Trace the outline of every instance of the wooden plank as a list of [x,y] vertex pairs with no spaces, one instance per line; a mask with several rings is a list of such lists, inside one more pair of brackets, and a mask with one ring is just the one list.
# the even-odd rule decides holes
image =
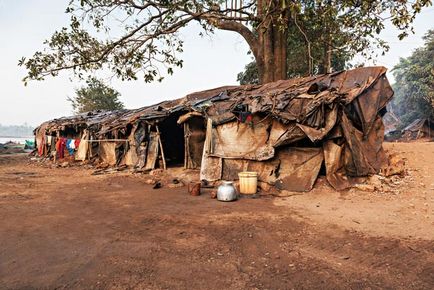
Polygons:
[[158,138],[158,141],[160,148],[163,164],[163,169],[166,170],[167,168],[164,154],[163,145],[162,145],[160,132],[157,124],[156,127],[157,134]]

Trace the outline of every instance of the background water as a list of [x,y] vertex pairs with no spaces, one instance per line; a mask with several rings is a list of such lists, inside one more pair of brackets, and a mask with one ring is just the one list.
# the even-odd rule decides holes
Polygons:
[[4,144],[5,143],[11,141],[16,142],[22,144],[24,144],[25,140],[34,140],[34,136],[24,137],[8,137],[0,136],[0,143]]

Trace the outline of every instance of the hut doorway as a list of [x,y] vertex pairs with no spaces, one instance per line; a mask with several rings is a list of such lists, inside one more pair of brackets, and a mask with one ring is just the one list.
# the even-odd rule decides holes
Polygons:
[[191,116],[188,120],[184,122],[185,150],[185,162],[184,167],[188,169],[198,169],[201,167],[203,152],[204,145],[206,136],[206,120],[201,116]]
[[181,113],[177,114],[172,114],[159,124],[158,123],[158,127],[160,132],[161,143],[163,147],[163,153],[166,166],[171,167],[178,167],[184,165],[185,158],[184,149],[185,145],[184,138],[184,130],[182,125],[177,124],[177,121]]

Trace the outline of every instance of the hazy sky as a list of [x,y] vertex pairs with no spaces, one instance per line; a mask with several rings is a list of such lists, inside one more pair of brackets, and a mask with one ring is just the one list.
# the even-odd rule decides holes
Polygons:
[[[0,0],[0,34],[1,38],[0,55],[0,125],[28,123],[35,126],[46,120],[66,115],[71,115],[71,107],[66,98],[74,95],[74,89],[82,84],[77,81],[70,81],[71,73],[64,73],[55,78],[49,78],[42,82],[31,82],[25,88],[21,80],[25,75],[24,69],[17,66],[18,59],[24,56],[28,57],[43,47],[43,41],[51,36],[55,30],[68,25],[69,17],[64,12],[69,0]],[[162,100],[178,98],[192,92],[224,85],[236,84],[236,76],[252,58],[247,55],[248,47],[240,36],[235,33],[222,31],[217,32],[212,38],[208,37],[202,38],[198,36],[199,28],[192,26],[182,30],[185,52],[183,53],[184,67],[175,71],[174,75],[166,78],[162,83],[145,84],[142,80],[125,82],[112,80],[111,85],[121,93],[121,99],[128,108],[136,108],[158,102]],[[398,62],[399,58],[409,56],[413,49],[423,44],[422,37],[428,29],[434,29],[434,7],[428,7],[418,18],[415,23],[416,34],[411,36],[400,42],[396,37],[398,32],[389,25],[381,36],[391,44],[391,49],[386,55],[379,58],[375,63],[391,68]]]

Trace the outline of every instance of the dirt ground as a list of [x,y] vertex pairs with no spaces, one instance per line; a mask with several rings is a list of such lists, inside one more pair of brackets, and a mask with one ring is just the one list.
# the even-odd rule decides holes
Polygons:
[[394,182],[393,190],[387,192],[354,190],[335,192],[321,178],[312,192],[279,197],[244,198],[232,203],[223,203],[204,195],[197,197],[189,196],[186,187],[152,189],[143,176],[119,173],[107,175],[91,175],[93,170],[75,167],[51,169],[29,161],[26,155],[0,156],[0,289],[214,289],[434,289],[434,143],[386,143],[385,148],[390,152],[397,152],[407,159],[408,176]]

